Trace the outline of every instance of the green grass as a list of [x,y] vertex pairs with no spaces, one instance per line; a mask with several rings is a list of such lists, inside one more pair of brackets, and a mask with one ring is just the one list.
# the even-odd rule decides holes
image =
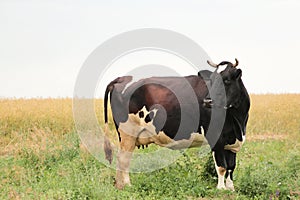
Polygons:
[[60,142],[65,144],[63,148],[52,151],[42,155],[45,151],[37,153],[28,149],[23,149],[19,155],[1,157],[0,164],[0,199],[123,199],[193,199],[204,198],[209,199],[213,198],[218,199],[268,199],[277,197],[281,199],[296,199],[300,196],[291,195],[290,191],[299,191],[300,181],[300,167],[299,149],[287,150],[289,144],[283,141],[249,142],[239,155],[237,168],[235,172],[235,180],[236,192],[215,190],[217,179],[204,169],[213,169],[210,153],[205,155],[200,154],[200,149],[188,149],[176,162],[165,168],[149,173],[131,174],[132,186],[119,191],[114,188],[114,179],[115,171],[104,166],[88,153],[81,150],[76,133],[64,136]]
[[[237,167],[234,176],[236,192],[216,190],[217,180],[210,152],[197,148],[180,152],[181,155],[178,160],[167,167],[150,173],[131,173],[132,186],[121,191],[114,189],[114,181],[115,171],[102,164],[85,150],[70,120],[71,114],[64,114],[69,116],[61,117],[58,111],[46,113],[39,118],[34,112],[30,114],[35,119],[39,119],[40,123],[28,118],[28,113],[21,114],[16,111],[12,114],[0,115],[1,123],[0,148],[0,199],[300,199],[300,158],[299,137],[300,107],[281,105],[281,99],[285,99],[284,95],[251,96],[253,103],[248,131],[249,138],[238,155]],[[63,103],[52,107],[70,111],[70,104]],[[286,112],[281,119],[277,108],[284,107]],[[160,148],[152,145],[148,149],[135,151],[145,152]],[[300,95],[295,95],[291,101],[300,102]],[[6,102],[4,106],[0,107],[2,111],[10,102]],[[263,111],[266,105],[268,108],[268,112]],[[268,100],[270,104],[261,103]],[[38,115],[41,111],[37,105]],[[34,101],[38,106],[40,101]],[[54,126],[58,120],[58,127]],[[22,118],[22,122],[17,120]]]

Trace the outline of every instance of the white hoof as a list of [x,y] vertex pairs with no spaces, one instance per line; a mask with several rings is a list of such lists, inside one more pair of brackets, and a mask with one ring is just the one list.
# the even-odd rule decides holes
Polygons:
[[223,190],[224,189],[225,190],[226,189],[225,185],[219,185],[218,184],[217,189]]
[[227,178],[226,181],[226,189],[229,190],[234,191],[235,189],[234,190],[234,185],[232,180],[229,179],[231,178]]

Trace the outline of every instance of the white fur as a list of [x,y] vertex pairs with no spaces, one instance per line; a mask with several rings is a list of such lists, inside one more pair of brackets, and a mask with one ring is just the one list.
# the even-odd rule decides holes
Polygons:
[[215,152],[212,152],[213,159],[215,164],[215,168],[217,172],[218,176],[218,182],[217,189],[226,189],[224,182],[224,178],[225,176],[220,174],[219,171],[219,167],[217,165],[215,158]]
[[236,142],[234,144],[230,144],[229,146],[229,144],[224,146],[225,151],[226,150],[229,150],[233,152],[234,153],[236,153],[240,151],[242,147],[243,143],[244,142],[242,142],[237,139],[236,138]]
[[[133,136],[136,140],[136,145],[145,145],[153,143],[157,144],[157,145],[173,149],[182,149],[190,147],[197,147],[208,144],[207,140],[204,136],[204,133],[201,134],[197,133],[191,133],[190,139],[184,139],[175,141],[169,137],[161,130],[157,135],[155,128],[153,124],[153,119],[147,123],[145,121],[146,115],[152,111],[148,111],[145,106],[136,114],[130,113],[126,122],[121,122],[119,126],[119,130],[121,130],[127,134]],[[144,117],[142,118],[139,117],[139,112],[144,111]],[[154,112],[154,118],[158,110],[153,108],[152,112]],[[201,132],[205,132],[202,129]]]
[[231,180],[230,175],[232,172],[231,170],[228,170],[228,176],[226,180],[226,189],[228,189],[234,191],[234,187],[233,180]]
[[243,139],[242,144],[244,144],[246,140],[246,136],[244,135],[242,135],[242,141]]

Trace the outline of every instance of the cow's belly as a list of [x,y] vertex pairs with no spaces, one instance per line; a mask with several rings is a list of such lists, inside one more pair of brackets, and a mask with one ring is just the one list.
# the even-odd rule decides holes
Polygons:
[[195,147],[201,146],[204,144],[208,144],[206,140],[203,133],[191,133],[189,139],[174,140],[168,136],[162,131],[156,134],[155,127],[151,121],[146,123],[144,119],[149,112],[144,107],[141,111],[145,112],[144,117],[140,117],[138,113],[136,114],[129,114],[127,121],[119,124],[119,131],[131,136],[130,139],[134,139],[136,146],[145,145],[149,144],[154,143],[160,146],[169,148],[174,149],[179,149]]
[[199,147],[205,144],[207,144],[207,142],[203,134],[196,133],[192,133],[190,138],[189,139],[185,139],[179,140],[176,141],[170,138],[163,132],[162,131],[155,135],[153,135],[149,137],[149,133],[146,131],[140,134],[136,141],[136,146],[149,144],[154,143],[160,146],[165,147],[172,149],[182,149],[186,148]]

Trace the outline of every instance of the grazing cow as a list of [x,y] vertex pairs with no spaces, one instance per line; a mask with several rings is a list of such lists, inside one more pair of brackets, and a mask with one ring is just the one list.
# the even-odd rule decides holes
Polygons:
[[[242,71],[236,68],[238,61],[234,64],[226,61],[216,64],[208,61],[209,65],[216,68],[215,72],[206,71],[201,71],[196,75],[181,77],[153,77],[140,80],[128,86],[128,83],[132,80],[131,76],[120,77],[109,83],[105,91],[104,106],[104,111],[106,130],[106,134],[108,130],[107,104],[109,93],[113,118],[119,138],[120,144],[120,149],[118,153],[117,160],[116,187],[121,190],[126,184],[130,185],[129,168],[132,153],[135,147],[146,146],[151,143],[172,149],[179,149],[200,146],[207,141],[212,150],[218,178],[218,183],[217,188],[221,189],[226,188],[234,191],[233,179],[232,177],[236,162],[236,153],[240,150],[245,139],[245,133],[248,116],[248,112],[250,105],[250,99],[241,79]],[[108,160],[112,162],[112,152],[109,140],[105,137],[104,149]]]

